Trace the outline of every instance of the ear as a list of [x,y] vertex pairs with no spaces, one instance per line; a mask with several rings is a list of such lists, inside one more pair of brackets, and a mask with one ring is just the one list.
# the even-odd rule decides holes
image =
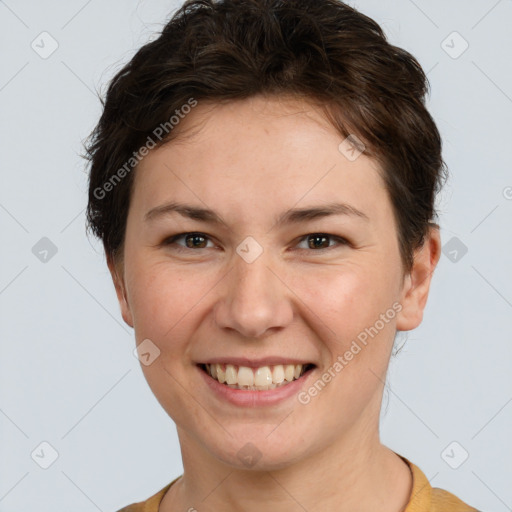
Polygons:
[[397,316],[397,329],[401,331],[406,331],[411,330],[419,326],[423,318],[423,312],[427,301],[431,280],[441,254],[441,245],[439,227],[432,223],[429,232],[425,238],[423,245],[414,252],[414,262],[411,270],[405,277],[400,301],[402,309]]
[[107,264],[114,284],[117,297],[119,302],[123,320],[131,327],[133,328],[133,320],[131,311],[127,297],[124,279],[124,267],[122,262],[114,262],[110,256],[107,256]]

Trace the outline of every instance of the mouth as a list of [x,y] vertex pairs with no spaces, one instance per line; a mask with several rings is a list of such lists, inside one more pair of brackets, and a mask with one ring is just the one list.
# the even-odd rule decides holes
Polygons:
[[232,389],[251,391],[266,391],[279,388],[287,385],[309,373],[317,366],[313,363],[303,364],[281,364],[269,366],[263,366],[255,368],[246,366],[240,366],[233,364],[221,364],[217,363],[209,364],[200,363],[197,366],[212,379]]

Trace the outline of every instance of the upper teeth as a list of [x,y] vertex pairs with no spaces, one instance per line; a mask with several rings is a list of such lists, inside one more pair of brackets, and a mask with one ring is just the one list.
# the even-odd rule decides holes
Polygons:
[[270,386],[273,384],[279,384],[285,381],[291,382],[301,376],[304,365],[300,364],[296,365],[291,364],[285,365],[266,366],[254,368],[229,364],[225,365],[217,364],[207,364],[206,367],[209,374],[219,382],[233,385],[246,386]]

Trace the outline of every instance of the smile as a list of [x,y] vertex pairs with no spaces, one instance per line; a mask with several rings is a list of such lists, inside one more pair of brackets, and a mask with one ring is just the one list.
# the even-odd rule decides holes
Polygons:
[[244,366],[240,366],[233,364],[216,364],[200,364],[199,367],[211,377],[220,383],[234,389],[252,391],[266,391],[282,387],[298,379],[305,373],[315,366],[312,364],[281,364],[269,366],[263,366],[255,368]]

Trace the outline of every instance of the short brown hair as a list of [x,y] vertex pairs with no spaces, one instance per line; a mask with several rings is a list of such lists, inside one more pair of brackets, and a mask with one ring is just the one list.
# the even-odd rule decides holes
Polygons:
[[[375,21],[338,0],[189,0],[174,14],[157,39],[143,46],[109,83],[101,117],[85,145],[90,166],[87,226],[102,240],[107,256],[115,260],[122,254],[133,180],[134,154],[148,139],[157,126],[168,122],[171,116],[191,99],[223,102],[259,95],[295,95],[321,104],[328,118],[343,137],[354,134],[366,145],[365,153],[380,164],[397,223],[400,251],[404,269],[410,270],[413,260],[413,251],[422,245],[435,213],[434,200],[447,170],[441,155],[441,138],[434,121],[425,106],[425,96],[429,89],[428,79],[416,59],[408,52],[390,44],[381,28]],[[169,130],[155,145],[172,140],[176,131]],[[113,183],[114,175],[123,168],[122,178]],[[110,181],[108,194],[104,185]]]

